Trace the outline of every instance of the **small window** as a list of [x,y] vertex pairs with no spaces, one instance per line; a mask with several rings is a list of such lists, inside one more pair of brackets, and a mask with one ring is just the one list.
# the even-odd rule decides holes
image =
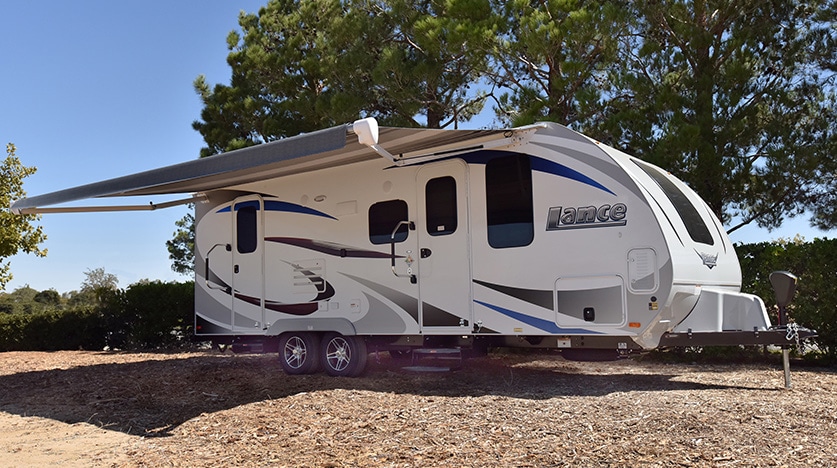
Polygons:
[[426,211],[427,231],[430,236],[440,236],[452,234],[457,230],[457,215],[456,182],[453,177],[447,176],[429,180],[426,185],[425,192]]
[[[389,244],[393,240],[392,235],[397,225],[403,221],[408,221],[408,207],[406,202],[402,200],[392,200],[373,204],[369,210],[369,225],[370,241],[374,244]],[[395,242],[402,242],[406,240],[408,236],[408,226],[405,224],[399,227],[394,237]]]
[[692,203],[684,193],[665,175],[651,165],[634,160],[634,163],[653,179],[660,187],[671,202],[680,217],[693,241],[709,245],[713,245],[714,241],[710,231],[704,222],[700,214]]
[[522,154],[510,154],[490,160],[486,165],[486,193],[488,236],[489,246],[496,248],[518,247],[530,245],[534,238],[534,225],[531,164],[529,156]]
[[257,248],[258,242],[257,222],[258,218],[258,202],[244,202],[235,206],[236,214],[236,227],[237,249],[239,253],[244,254],[255,252]]

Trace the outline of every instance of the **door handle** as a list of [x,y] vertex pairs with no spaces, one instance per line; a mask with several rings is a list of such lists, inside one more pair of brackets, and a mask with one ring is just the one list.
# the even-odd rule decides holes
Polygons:
[[240,270],[239,265],[234,265],[234,273],[237,274],[238,274]]
[[424,259],[429,257],[432,255],[432,251],[430,249],[426,248],[421,248],[420,251],[420,258]]
[[391,235],[391,269],[393,274],[397,277],[409,277],[412,284],[417,284],[417,277],[412,272],[412,266],[413,261],[410,255],[410,251],[408,250],[406,260],[408,264],[408,269],[407,267],[408,274],[404,275],[398,274],[396,270],[396,254],[395,250],[396,236],[400,227],[406,225],[409,230],[415,230],[415,223],[410,221],[400,221],[395,227]]

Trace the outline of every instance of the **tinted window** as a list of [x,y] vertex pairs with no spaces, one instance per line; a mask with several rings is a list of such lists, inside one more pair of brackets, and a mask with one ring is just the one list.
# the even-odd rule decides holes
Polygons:
[[457,228],[457,215],[456,182],[453,177],[447,176],[430,180],[426,183],[425,197],[426,207],[427,233],[432,236],[437,236],[446,235],[454,233]]
[[[392,242],[392,235],[393,231],[398,224],[403,221],[408,221],[408,207],[406,202],[402,200],[393,200],[376,203],[372,205],[369,210],[369,229],[370,241],[374,244],[388,244]],[[407,225],[402,225],[398,230],[395,236],[395,242],[402,242],[406,240],[408,235],[408,229]]]
[[258,202],[246,202],[235,206],[236,211],[237,247],[239,253],[244,254],[255,252],[258,244],[257,229]]
[[502,248],[524,246],[530,244],[534,237],[532,188],[532,176],[529,156],[521,154],[512,154],[490,160],[486,165],[486,196],[489,245],[495,248]]
[[714,241],[710,232],[696,208],[682,191],[668,177],[653,166],[634,160],[634,163],[655,180],[672,203],[676,211],[684,224],[686,229],[693,241],[710,245],[714,245]]

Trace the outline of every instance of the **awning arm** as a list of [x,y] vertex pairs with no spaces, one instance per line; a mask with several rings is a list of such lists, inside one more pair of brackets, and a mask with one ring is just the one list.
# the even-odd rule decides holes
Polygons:
[[117,212],[122,211],[150,211],[204,201],[206,200],[205,194],[197,194],[188,198],[175,200],[158,204],[152,203],[145,205],[121,205],[99,206],[58,207],[35,207],[19,209],[12,209],[12,212],[17,215],[40,214],[67,213]]

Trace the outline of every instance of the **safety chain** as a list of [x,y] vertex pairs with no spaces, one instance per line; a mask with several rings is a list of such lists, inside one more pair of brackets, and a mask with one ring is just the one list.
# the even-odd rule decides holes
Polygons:
[[799,326],[794,322],[789,322],[787,325],[786,341],[795,341],[796,346],[798,351],[802,351],[800,346],[799,331]]

